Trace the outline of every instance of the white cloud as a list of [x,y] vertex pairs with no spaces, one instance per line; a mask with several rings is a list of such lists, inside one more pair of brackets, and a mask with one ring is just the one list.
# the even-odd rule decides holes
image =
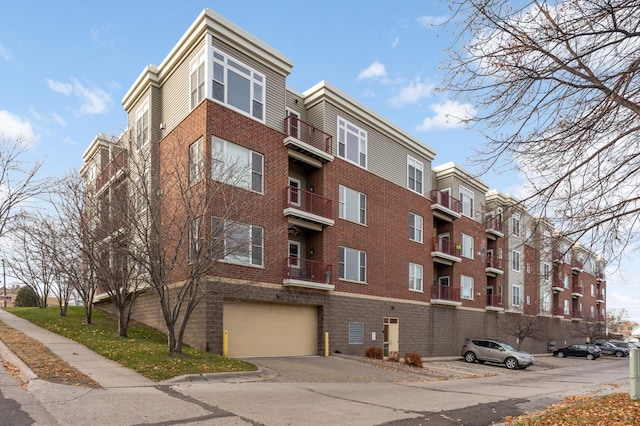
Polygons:
[[63,117],[56,113],[53,113],[52,116],[53,121],[63,126],[66,126],[66,122]]
[[392,48],[396,48],[399,45],[400,41],[400,37],[396,37],[393,41],[392,44]]
[[417,18],[418,23],[422,26],[429,28],[437,26],[442,24],[446,22],[449,18],[445,16],[421,16]]
[[435,112],[434,116],[425,118],[421,124],[416,129],[420,131],[439,130],[445,129],[462,127],[464,123],[475,116],[476,112],[475,108],[471,104],[467,103],[461,104],[455,101],[448,100],[443,103],[439,103],[431,105],[430,108]]
[[424,98],[428,98],[432,93],[434,89],[434,85],[430,83],[424,82],[419,78],[417,78],[401,89],[399,93],[391,98],[389,102],[396,107],[400,107],[407,104],[413,104]]
[[47,82],[51,90],[66,96],[73,95],[80,101],[80,107],[76,112],[77,115],[93,115],[102,114],[107,112],[112,101],[110,95],[105,91],[96,87],[88,88],[84,86],[76,79],[72,78],[72,83],[56,82],[47,78]]
[[10,51],[4,46],[1,43],[0,46],[0,57],[6,61],[10,61],[12,60],[12,56]]
[[375,60],[369,67],[359,73],[357,80],[370,79],[382,78],[386,76],[386,70],[384,64],[383,64]]
[[28,120],[24,120],[17,116],[5,110],[0,110],[0,136],[13,141],[20,141],[29,144],[35,139],[35,134],[30,122]]

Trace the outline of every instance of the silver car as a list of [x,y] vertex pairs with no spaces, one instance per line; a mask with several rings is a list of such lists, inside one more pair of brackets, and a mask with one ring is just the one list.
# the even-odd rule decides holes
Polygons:
[[470,363],[477,361],[481,363],[488,362],[503,364],[509,369],[524,369],[535,364],[534,356],[526,352],[518,351],[508,344],[498,340],[482,338],[466,338],[460,354],[465,360]]

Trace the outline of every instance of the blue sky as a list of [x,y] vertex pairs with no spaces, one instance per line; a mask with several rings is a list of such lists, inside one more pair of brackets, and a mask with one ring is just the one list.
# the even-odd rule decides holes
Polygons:
[[[435,166],[452,160],[473,172],[468,158],[484,140],[477,131],[466,129],[446,114],[461,116],[474,112],[473,106],[454,101],[447,93],[435,90],[443,86],[438,69],[451,40],[451,28],[445,29],[433,25],[442,21],[450,13],[445,2],[426,0],[385,1],[379,0],[328,0],[321,2],[290,1],[194,0],[181,2],[157,1],[83,1],[16,1],[4,5],[0,18],[0,132],[12,138],[21,135],[34,142],[33,158],[45,158],[45,174],[58,175],[80,166],[82,153],[99,132],[119,135],[127,124],[121,103],[122,97],[147,64],[159,64],[203,9],[210,8],[286,55],[295,64],[287,86],[301,92],[322,80],[326,80],[406,131],[417,137],[436,151]],[[608,276],[608,308],[626,308],[633,319],[640,322],[640,287],[632,282],[638,275],[631,267],[634,262],[624,262],[626,282],[617,273]],[[520,182],[516,175],[492,173],[481,178],[493,189],[516,194]]]

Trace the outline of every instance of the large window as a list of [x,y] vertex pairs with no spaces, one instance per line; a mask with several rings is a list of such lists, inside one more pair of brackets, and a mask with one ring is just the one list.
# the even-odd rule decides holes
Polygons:
[[512,235],[517,236],[521,235],[520,234],[520,217],[519,215],[514,213],[514,214],[511,219],[512,219]]
[[512,305],[515,306],[520,306],[521,302],[521,287],[518,285],[513,285],[512,288]]
[[413,213],[409,213],[409,238],[410,240],[422,243],[423,241],[423,217]]
[[265,76],[229,56],[218,51],[214,51],[213,56],[213,71],[212,94],[213,99],[228,105],[233,108],[245,114],[264,122],[265,86]]
[[366,225],[366,195],[344,186],[340,185],[339,188],[339,218]]
[[339,247],[339,278],[341,279],[362,282],[366,282],[366,252],[344,247]]
[[191,221],[189,236],[189,248],[188,259],[194,261],[200,257],[202,241],[202,216]]
[[205,94],[205,54],[204,51],[196,56],[190,63],[190,103],[191,109],[195,108],[204,98]]
[[136,150],[140,149],[148,142],[149,138],[149,101],[147,98],[136,112],[135,142],[135,146]]
[[191,184],[199,182],[202,178],[204,168],[203,149],[203,141],[201,137],[199,140],[190,145],[189,150],[189,180]]
[[462,233],[462,256],[472,259],[474,258],[474,241],[473,236]]
[[520,271],[520,252],[518,251],[513,250],[512,253],[512,270],[515,271]]
[[462,208],[462,214],[468,217],[473,218],[474,212],[474,193],[470,190],[460,185],[459,191],[459,195],[460,201]]
[[461,275],[461,298],[465,299],[474,300],[474,278],[469,276]]
[[550,278],[551,272],[551,265],[548,263],[543,263],[543,276],[545,280],[548,280]]
[[212,137],[212,179],[231,185],[261,193],[263,192],[264,168],[264,160],[263,155],[217,137]]
[[340,117],[338,117],[338,156],[347,160],[364,168],[367,168],[367,132],[364,130]]
[[218,217],[211,217],[212,246],[212,256],[217,259],[223,260],[227,262],[249,265],[263,266],[264,231],[261,227],[228,220],[223,220]]
[[411,190],[419,194],[423,195],[423,163],[420,161],[408,155],[407,162],[407,187]]
[[414,291],[423,292],[423,266],[418,264],[409,263],[409,290]]

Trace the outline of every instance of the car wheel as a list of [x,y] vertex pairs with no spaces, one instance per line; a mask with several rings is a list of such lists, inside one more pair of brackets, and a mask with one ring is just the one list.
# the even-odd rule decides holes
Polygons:
[[619,358],[622,357],[623,357],[624,354],[622,353],[624,352],[618,351],[615,354],[615,356]]
[[469,351],[464,354],[464,357],[466,362],[471,363],[475,362],[477,358],[473,352]]
[[586,357],[587,359],[588,360],[594,360],[595,358],[593,354],[589,353],[589,355],[588,353]]
[[509,369],[513,370],[514,369],[518,369],[518,363],[516,359],[510,357],[505,360],[505,366]]
[[566,356],[565,355],[564,352],[558,352],[557,355],[558,358],[562,358]]

